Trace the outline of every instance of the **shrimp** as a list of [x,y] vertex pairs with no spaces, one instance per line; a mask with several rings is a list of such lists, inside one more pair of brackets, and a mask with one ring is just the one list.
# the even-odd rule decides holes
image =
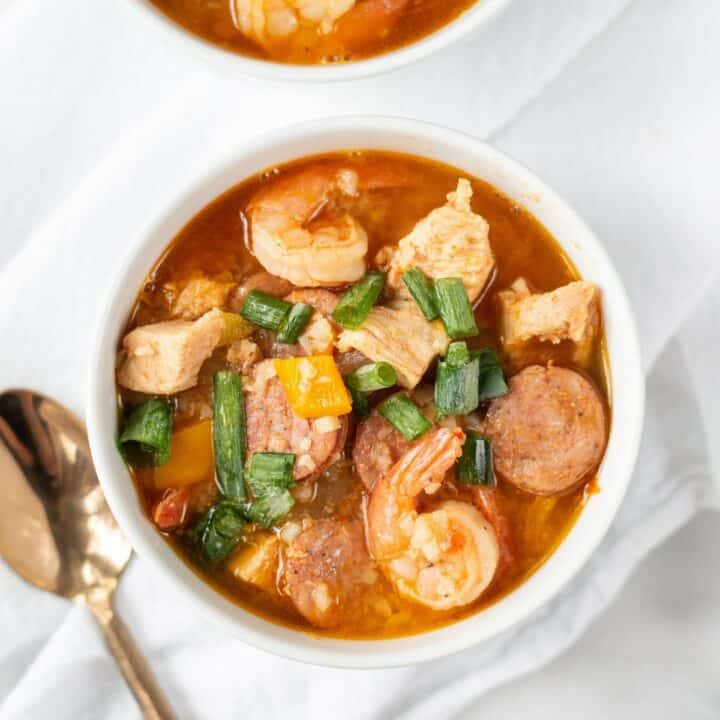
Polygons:
[[267,47],[292,35],[304,25],[315,27],[322,35],[331,32],[337,19],[353,8],[356,0],[231,0],[231,10],[235,26],[247,37],[253,40],[263,47]]
[[353,197],[358,194],[358,176],[356,172],[342,167],[329,165],[305,170],[281,178],[257,194],[250,202],[248,209],[252,239],[252,251],[266,270],[301,287],[311,287],[341,285],[359,280],[365,272],[365,258],[368,247],[367,235],[361,225],[349,214],[324,221],[315,220],[334,195]]
[[[319,42],[341,54],[382,40],[393,28],[410,0],[232,0],[231,9],[235,26],[247,37],[267,49],[278,43],[285,42],[296,33],[309,29],[314,32]],[[305,34],[303,38],[306,43],[309,37]]]
[[378,482],[370,496],[367,512],[368,542],[371,554],[401,595],[436,610],[445,610],[465,605],[479,597],[492,581],[499,563],[499,544],[493,528],[480,511],[468,503],[455,500],[446,500],[428,512],[418,513],[417,506],[422,492],[430,494],[438,490],[445,476],[462,452],[464,433],[459,429],[437,428],[416,441],[407,452]]
[[353,170],[340,162],[316,165],[279,177],[257,193],[250,201],[247,210],[250,221],[251,249],[261,264],[267,271],[300,287],[335,287],[359,280],[364,275],[368,243],[367,234],[362,226],[347,210],[348,201],[356,200],[362,192],[400,186],[407,180],[395,172],[376,166],[364,166]]

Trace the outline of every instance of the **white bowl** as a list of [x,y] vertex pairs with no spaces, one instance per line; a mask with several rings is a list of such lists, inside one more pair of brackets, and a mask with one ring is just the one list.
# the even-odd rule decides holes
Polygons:
[[[376,117],[348,117],[315,121],[275,131],[261,139],[253,139],[224,162],[192,179],[185,194],[168,199],[129,252],[129,257],[118,270],[102,309],[92,352],[87,417],[91,449],[101,484],[111,509],[136,551],[177,587],[178,591],[202,614],[250,644],[283,656],[310,663],[346,667],[387,667],[429,660],[453,653],[489,639],[517,623],[549,600],[578,572],[601,541],[616,514],[630,480],[640,440],[644,400],[644,385],[635,327],[626,294],[600,242],[573,210],[553,191],[521,165],[486,144],[464,134],[411,120]],[[307,155],[351,148],[376,149],[414,154],[447,163],[488,182],[531,211],[565,249],[583,277],[601,286],[612,384],[612,425],[606,454],[599,472],[600,493],[593,495],[571,532],[552,556],[529,580],[493,605],[451,626],[416,636],[377,641],[346,641],[319,637],[273,624],[237,607],[203,582],[170,548],[143,513],[131,480],[114,444],[118,432],[114,367],[115,351],[145,275],[185,223],[225,190],[263,169]]]
[[241,55],[224,49],[192,33],[167,16],[148,0],[129,0],[130,7],[140,11],[144,17],[157,31],[158,42],[164,42],[172,46],[179,52],[193,53],[205,63],[220,70],[241,72],[271,79],[322,82],[349,80],[383,73],[417,61],[455,42],[488,21],[499,10],[508,4],[509,0],[480,0],[452,21],[435,32],[411,44],[378,56],[345,64],[304,66],[259,59]]

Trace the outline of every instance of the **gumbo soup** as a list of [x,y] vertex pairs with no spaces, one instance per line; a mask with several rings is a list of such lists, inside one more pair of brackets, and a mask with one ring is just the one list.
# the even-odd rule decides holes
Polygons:
[[412,43],[434,32],[454,19],[473,4],[475,0],[303,0],[158,0],[151,0],[160,10],[187,30],[224,49],[249,56],[283,63],[304,64],[335,64],[377,56]]
[[248,611],[293,628],[348,639],[382,639],[427,631],[476,613],[522,584],[559,545],[592,495],[609,432],[609,382],[604,361],[601,299],[598,287],[582,280],[559,246],[535,218],[491,186],[454,168],[407,155],[355,151],[311,157],[268,170],[235,186],[204,209],[179,233],[146,278],[118,349],[117,376],[122,451],[150,522],[207,583]]

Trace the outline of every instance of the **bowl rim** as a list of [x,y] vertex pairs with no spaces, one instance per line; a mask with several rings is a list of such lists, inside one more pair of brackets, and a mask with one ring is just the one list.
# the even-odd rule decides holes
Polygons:
[[[626,293],[601,243],[570,206],[529,170],[494,147],[467,134],[415,120],[378,116],[348,116],[308,121],[277,129],[244,141],[218,163],[204,169],[171,196],[144,226],[120,263],[98,313],[90,354],[86,413],[90,446],[98,477],[109,506],[131,544],[197,612],[253,647],[308,664],[349,668],[386,668],[423,662],[453,654],[483,642],[520,623],[551,600],[579,573],[608,531],[628,487],[639,448],[644,413],[644,379],[635,323]],[[517,588],[488,607],[450,625],[424,633],[387,640],[343,640],[323,637],[277,625],[238,607],[200,579],[167,544],[144,515],[134,487],[114,445],[117,420],[114,374],[114,354],[132,303],[122,303],[123,294],[135,297],[143,278],[181,228],[216,196],[265,167],[311,154],[288,150],[291,145],[328,145],[325,151],[344,149],[332,146],[333,138],[350,136],[384,139],[347,144],[343,148],[390,149],[402,142],[412,142],[418,156],[432,157],[436,146],[467,160],[449,163],[484,180],[488,178],[466,168],[473,163],[485,163],[509,183],[518,182],[527,190],[527,202],[520,203],[537,216],[529,201],[537,200],[573,227],[573,239],[552,235],[577,266],[577,246],[589,251],[588,261],[601,269],[609,364],[622,363],[622,373],[611,371],[613,417],[605,458],[598,474],[603,491],[593,497],[565,538],[546,561]],[[584,544],[567,545],[582,525]],[[612,484],[604,483],[612,455]],[[609,332],[617,336],[618,350],[610,344]],[[255,169],[241,171],[237,166],[250,163]],[[623,415],[617,418],[619,404]],[[503,186],[500,190],[513,197]]]
[[303,82],[339,82],[379,75],[414,63],[458,41],[488,21],[509,4],[512,0],[479,0],[441,28],[407,45],[380,55],[344,64],[330,65],[297,65],[250,57],[227,50],[193,33],[166,15],[149,0],[129,0],[128,6],[147,21],[149,26],[165,37],[164,41],[179,52],[189,51],[209,66],[222,72],[239,72],[267,79]]

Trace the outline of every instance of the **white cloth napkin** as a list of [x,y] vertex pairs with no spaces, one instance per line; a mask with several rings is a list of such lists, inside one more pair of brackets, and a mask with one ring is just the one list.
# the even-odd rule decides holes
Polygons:
[[[41,1],[0,5],[0,261],[8,261],[0,276],[0,387],[35,387],[82,413],[87,349],[99,304],[117,260],[129,252],[150,215],[202,168],[212,165],[235,143],[262,129],[313,116],[355,112],[379,112],[429,119],[485,137],[529,165],[573,203],[603,239],[626,284],[638,318],[648,382],[647,420],[640,458],[627,499],[607,538],[586,568],[559,597],[522,624],[489,643],[440,662],[386,671],[345,671],[307,667],[250,649],[198,618],[137,558],[120,585],[118,606],[183,718],[279,718],[291,713],[302,718],[449,718],[493,686],[540,666],[570,644],[612,598],[640,559],[703,505],[718,501],[711,480],[718,477],[720,424],[715,376],[720,360],[717,191],[720,179],[716,155],[720,108],[713,72],[720,66],[720,6],[700,0],[515,1],[503,15],[463,45],[388,76],[337,86],[303,86],[208,74],[193,58],[172,56],[126,7],[132,0],[98,3]],[[137,718],[137,709],[85,611],[28,588],[0,563],[0,715],[4,718]]]

